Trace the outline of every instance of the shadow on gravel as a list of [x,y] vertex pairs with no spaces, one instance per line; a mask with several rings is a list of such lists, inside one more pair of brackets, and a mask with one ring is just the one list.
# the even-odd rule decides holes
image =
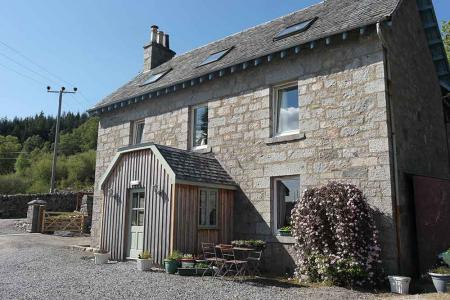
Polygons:
[[270,278],[250,278],[252,279],[247,279],[242,283],[247,284],[248,284],[256,286],[268,286],[282,288],[286,289],[291,288],[302,288],[307,287],[309,286],[299,284],[297,283],[291,283],[284,281],[279,280]]

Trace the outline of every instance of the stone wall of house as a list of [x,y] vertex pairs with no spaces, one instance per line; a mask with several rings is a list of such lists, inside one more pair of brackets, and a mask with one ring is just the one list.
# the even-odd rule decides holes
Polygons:
[[65,211],[69,212],[75,210],[77,205],[77,197],[78,193],[74,192],[64,192],[66,193],[44,194],[28,194],[6,195],[0,195],[0,218],[25,218],[27,215],[28,206],[27,203],[33,200],[38,199],[43,200],[47,202],[46,207],[47,211]]
[[448,142],[447,142],[442,98],[439,81],[433,63],[415,1],[404,1],[392,18],[392,26],[383,26],[382,31],[386,44],[386,55],[390,72],[389,101],[390,105],[393,142],[395,146],[396,181],[398,185],[396,204],[398,208],[399,239],[400,273],[405,274],[417,274],[417,256],[413,191],[411,180],[411,175],[417,175],[441,178],[450,178],[449,173]]
[[[396,245],[392,203],[384,73],[382,50],[376,34],[372,31],[369,35],[352,37],[345,41],[337,40],[330,46],[323,45],[257,68],[210,82],[115,112],[103,115],[99,126],[99,144],[97,154],[96,184],[93,217],[92,246],[98,245],[101,218],[102,196],[98,182],[118,148],[129,144],[130,121],[145,117],[144,141],[158,143],[186,149],[188,145],[188,132],[189,106],[208,103],[209,111],[209,144],[213,152],[223,166],[240,186],[235,205],[235,238],[260,238],[270,241],[266,253],[276,257],[270,266],[278,272],[293,271],[293,261],[291,257],[292,239],[275,237],[272,232],[272,220],[271,183],[274,176],[300,175],[301,189],[322,184],[334,180],[354,183],[364,191],[370,204],[381,212],[378,222],[382,232],[383,257],[387,271],[396,271]],[[291,81],[297,82],[299,87],[300,119],[301,133],[294,139],[281,142],[271,138],[271,108],[272,86]]]

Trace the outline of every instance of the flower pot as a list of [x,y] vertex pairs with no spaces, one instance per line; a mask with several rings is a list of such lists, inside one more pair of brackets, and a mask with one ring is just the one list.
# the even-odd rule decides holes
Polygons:
[[201,276],[212,276],[213,274],[213,269],[211,268],[197,268],[195,269],[196,275]]
[[137,259],[137,269],[140,271],[146,271],[150,270],[153,265],[153,260],[151,259]]
[[184,268],[194,268],[195,264],[195,260],[193,259],[181,259],[181,267]]
[[401,294],[408,294],[409,292],[409,286],[411,279],[410,277],[398,276],[388,276],[391,290],[391,292]]
[[108,262],[110,254],[108,253],[94,253],[94,263],[97,265],[106,264]]
[[193,268],[178,268],[178,274],[181,276],[191,276],[195,274],[196,270]]
[[450,282],[450,274],[445,274],[431,273],[430,271],[429,275],[431,276],[432,280],[437,292],[440,293],[445,293],[447,290],[447,286]]
[[165,259],[164,262],[165,269],[166,273],[171,274],[175,274],[177,270],[178,266],[178,262],[175,260],[169,260]]
[[278,230],[280,236],[291,236],[291,231],[289,230]]

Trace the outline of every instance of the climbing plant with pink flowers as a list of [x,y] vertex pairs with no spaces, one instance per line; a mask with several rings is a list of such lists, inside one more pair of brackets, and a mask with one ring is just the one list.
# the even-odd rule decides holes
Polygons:
[[295,239],[296,262],[297,266],[295,275],[301,280],[308,280],[314,282],[329,282],[333,284],[344,286],[375,286],[381,277],[380,246],[378,240],[378,233],[374,219],[374,211],[367,203],[362,192],[355,185],[331,182],[325,186],[307,189],[292,211],[292,234]]

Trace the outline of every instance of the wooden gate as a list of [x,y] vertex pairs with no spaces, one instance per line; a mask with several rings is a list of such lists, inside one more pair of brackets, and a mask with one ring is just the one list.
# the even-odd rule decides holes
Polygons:
[[84,214],[79,212],[49,212],[45,211],[43,214],[41,230],[42,233],[46,232],[63,231],[79,232],[80,234],[83,232],[84,220]]

